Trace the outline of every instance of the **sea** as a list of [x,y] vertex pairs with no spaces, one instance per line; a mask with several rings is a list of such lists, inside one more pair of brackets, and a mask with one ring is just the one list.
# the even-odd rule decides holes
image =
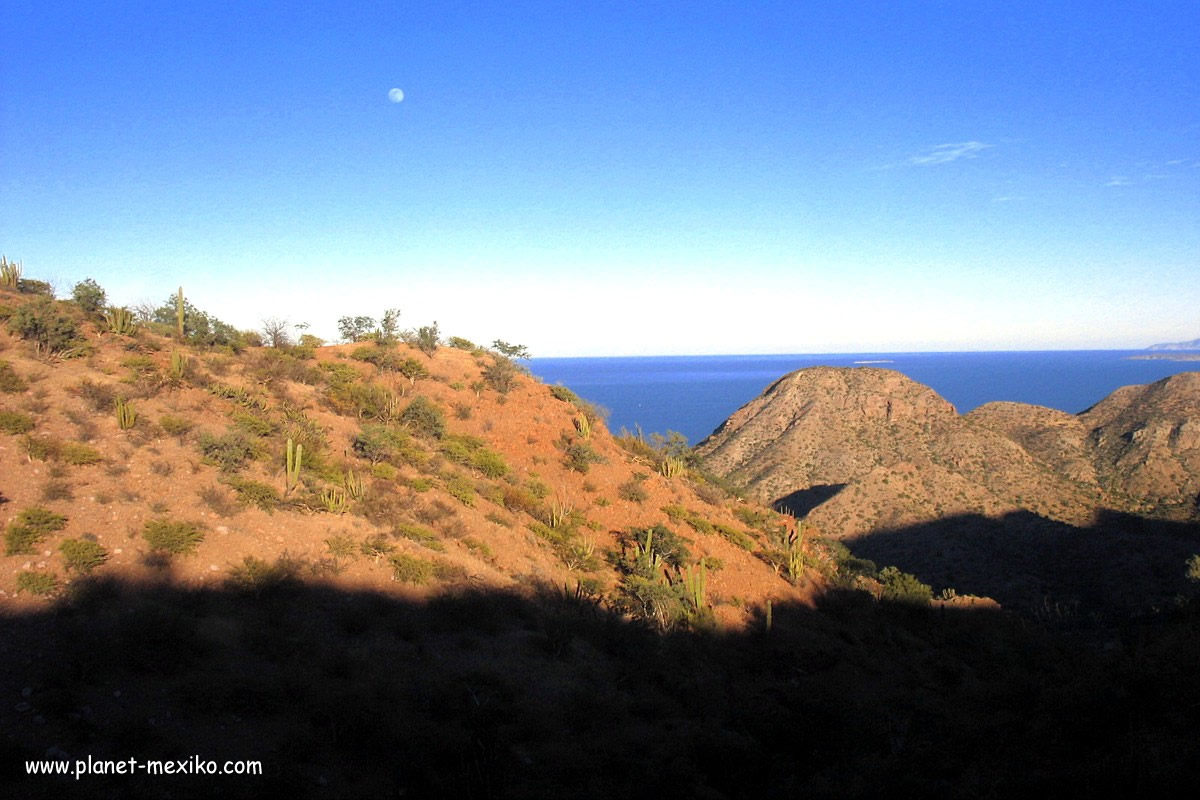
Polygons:
[[564,384],[580,396],[611,411],[608,426],[614,432],[641,429],[644,433],[678,431],[695,445],[714,431],[728,416],[753,399],[778,378],[800,368],[820,365],[844,367],[873,366],[896,370],[936,391],[963,414],[989,401],[1016,401],[1077,413],[1091,407],[1120,386],[1149,383],[1179,372],[1200,370],[1200,361],[1130,359],[1147,351],[1091,351],[952,352],[928,353],[609,357],[571,358],[535,358],[527,363],[532,372],[548,384]]

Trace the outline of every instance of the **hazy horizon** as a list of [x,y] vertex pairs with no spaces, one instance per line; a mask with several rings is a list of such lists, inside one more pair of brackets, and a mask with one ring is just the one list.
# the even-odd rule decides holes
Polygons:
[[438,322],[445,334],[525,343],[537,357],[806,354],[1134,349],[1200,337],[1200,66],[1191,39],[1200,25],[1200,4],[1155,2],[1150,10],[999,2],[951,5],[644,4],[375,5],[252,3],[78,3],[63,7],[6,0],[0,34],[23,45],[0,82],[0,251],[66,294],[74,282],[92,276],[120,303],[161,302],[180,284],[194,305],[242,328],[258,328],[264,316],[309,323],[314,334],[333,340],[338,318],[400,308],[405,328]]

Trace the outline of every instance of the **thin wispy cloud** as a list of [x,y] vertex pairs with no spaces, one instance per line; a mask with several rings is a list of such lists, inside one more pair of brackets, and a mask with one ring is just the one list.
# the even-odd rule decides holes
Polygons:
[[1132,184],[1132,181],[1126,177],[1122,176],[1113,176],[1104,186],[1114,187],[1119,186],[1127,186]]
[[962,159],[975,158],[979,152],[994,146],[979,141],[939,144],[924,153],[910,157],[906,163],[917,166],[929,166],[950,163]]

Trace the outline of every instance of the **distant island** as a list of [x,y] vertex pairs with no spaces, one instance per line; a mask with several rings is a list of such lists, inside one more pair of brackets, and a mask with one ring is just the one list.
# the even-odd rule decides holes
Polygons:
[[1163,343],[1155,344],[1147,348],[1147,350],[1154,351],[1200,351],[1200,337],[1189,341],[1170,343]]
[[1200,361],[1200,352],[1173,352],[1171,353],[1159,353],[1130,356],[1124,357],[1128,360],[1156,360],[1179,361]]
[[1182,361],[1200,361],[1200,338],[1189,341],[1155,344],[1145,349],[1149,351],[1159,351],[1151,354],[1127,356],[1127,360],[1159,360]]

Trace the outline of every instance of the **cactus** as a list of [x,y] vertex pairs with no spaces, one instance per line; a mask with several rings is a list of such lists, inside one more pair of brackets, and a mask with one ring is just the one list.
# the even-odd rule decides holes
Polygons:
[[798,527],[790,532],[788,537],[787,562],[789,576],[794,582],[802,576],[804,568],[803,537],[803,526]]
[[772,630],[773,624],[773,609],[772,602],[769,598],[766,602],[765,611],[765,628],[768,633]]
[[9,262],[5,256],[0,256],[0,288],[5,288],[18,289],[20,282],[22,271],[22,265],[18,262]]
[[127,309],[123,307],[111,307],[104,312],[104,316],[110,332],[119,335],[132,335],[135,331],[137,326],[134,320],[134,315]]
[[699,611],[704,608],[706,601],[707,571],[706,565],[701,565],[684,570],[680,574],[688,598],[692,605],[694,610]]
[[116,414],[118,425],[121,430],[127,430],[133,427],[136,421],[137,415],[133,405],[129,403],[123,398],[117,398],[115,403],[116,407]]
[[189,357],[180,351],[173,351],[170,360],[170,373],[172,378],[177,382],[182,380],[189,364]]
[[685,463],[683,459],[672,457],[665,457],[660,464],[659,470],[662,475],[668,478],[672,478],[682,474],[685,469]]
[[661,572],[663,563],[663,559],[661,555],[653,551],[653,530],[647,531],[645,545],[638,544],[638,563],[646,572],[650,576],[657,578],[662,578]]
[[585,440],[590,439],[591,433],[591,420],[584,414],[580,413],[575,416],[574,421],[575,426],[579,433],[581,438]]
[[351,499],[360,500],[365,496],[365,486],[363,480],[352,470],[348,470],[345,475],[344,484],[346,493]]
[[286,476],[285,481],[286,493],[292,492],[298,484],[302,461],[303,448],[302,444],[296,444],[292,438],[287,439],[286,454]]
[[549,511],[547,515],[547,521],[551,529],[558,529],[569,517],[574,509],[573,504],[567,499],[556,499],[552,503]]
[[185,307],[183,289],[179,287],[176,300],[176,331],[178,338],[182,340],[184,337],[184,325]]
[[333,487],[324,490],[320,497],[327,512],[340,514],[346,512],[348,505],[345,490]]

